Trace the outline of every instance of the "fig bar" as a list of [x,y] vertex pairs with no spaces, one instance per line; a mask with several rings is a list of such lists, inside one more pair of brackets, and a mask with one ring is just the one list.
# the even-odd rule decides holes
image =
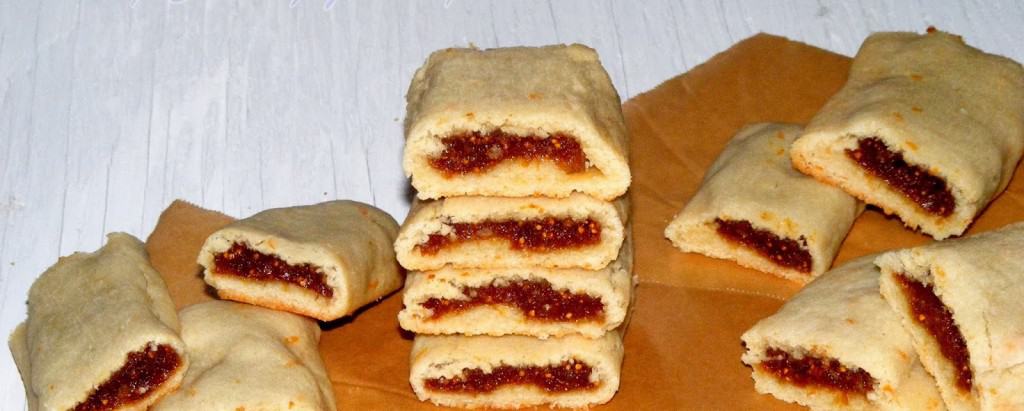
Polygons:
[[952,410],[995,409],[1022,409],[1024,405],[1024,300],[1024,223],[1017,223],[998,230],[881,255],[876,261],[882,272],[881,293],[902,320],[902,326],[912,335],[915,348],[927,370],[935,377],[946,404]]
[[856,409],[919,410],[943,410],[943,403],[933,380],[915,355],[911,338],[901,327],[899,317],[893,313],[879,293],[879,271],[873,263],[875,256],[868,256],[847,263],[821,275],[788,301],[777,313],[760,321],[741,337],[746,350],[741,360],[751,367],[756,390],[789,402],[793,402],[818,410]]
[[837,188],[823,184],[792,169],[788,153],[790,145],[800,132],[800,126],[782,124],[762,123],[745,127],[738,132],[707,171],[700,188],[683,209],[665,229],[665,235],[677,247],[684,251],[701,253],[712,257],[733,260],[741,265],[803,283],[826,271],[830,266],[844,238],[863,207],[856,199]]
[[184,377],[182,387],[156,404],[152,411],[185,410],[233,411],[240,410],[311,410],[334,411],[336,407],[333,389],[318,350],[321,330],[313,320],[293,314],[250,305],[226,301],[210,301],[185,308],[181,313],[182,337],[188,347],[192,365]]
[[441,406],[508,408],[548,405],[555,407],[578,408],[604,403],[610,400],[618,388],[623,349],[620,334],[615,330],[594,340],[576,335],[544,340],[519,336],[490,337],[486,336],[437,336],[417,335],[411,354],[411,384],[418,398]]
[[180,385],[189,363],[184,344],[178,335],[179,325],[175,309],[162,278],[150,265],[142,243],[127,233],[109,234],[105,247],[93,253],[78,253],[62,258],[39,277],[29,291],[27,320],[16,328],[10,339],[10,348],[25,385],[29,409],[64,410],[112,410],[145,409]]
[[268,210],[230,224],[214,233],[207,239],[198,257],[198,263],[205,268],[204,280],[217,290],[219,297],[292,312],[327,321],[339,318],[399,288],[402,280],[391,245],[398,231],[398,224],[386,213],[369,205],[352,201],[339,200],[312,205]]
[[598,270],[566,269],[550,269],[535,267],[488,269],[458,269],[447,267],[435,271],[411,272],[407,278],[403,298],[404,308],[398,316],[401,327],[412,332],[428,334],[502,335],[513,334],[544,338],[577,333],[594,339],[617,327],[624,321],[632,293],[632,248],[628,241],[622,246],[618,258],[605,268]]
[[573,194],[566,198],[559,199],[538,197],[516,198],[490,197],[456,197],[414,204],[395,242],[396,255],[404,268],[411,270],[438,270],[448,263],[454,268],[508,268],[532,266],[551,268],[582,268],[590,270],[602,269],[615,258],[623,241],[626,200],[622,199],[609,203],[581,194]]
[[630,181],[627,133],[620,107],[620,100],[595,51],[582,45],[536,47],[519,47],[484,50],[470,49],[446,49],[435,52],[415,74],[407,94],[406,139],[402,165],[421,199],[471,195],[516,197],[533,196],[565,197],[574,192],[582,192],[609,201],[625,193]]
[[796,168],[901,218],[904,224],[940,239],[962,234],[973,220],[1007,185],[1024,148],[1024,71],[1020,64],[1004,57],[988,54],[966,45],[959,36],[930,30],[928,34],[898,33],[876,33],[867,38],[854,60],[848,82],[816,115],[793,146],[792,159]]

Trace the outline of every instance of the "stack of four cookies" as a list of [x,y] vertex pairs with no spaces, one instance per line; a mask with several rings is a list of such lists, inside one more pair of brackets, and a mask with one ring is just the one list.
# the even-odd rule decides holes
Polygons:
[[409,91],[404,167],[419,195],[394,245],[399,262],[409,270],[399,320],[403,328],[418,333],[412,352],[410,381],[418,398],[449,406],[517,407],[542,404],[577,407],[607,402],[617,390],[623,353],[622,336],[632,297],[633,282],[626,193],[630,179],[626,150],[628,144],[618,96],[593,49],[575,45],[485,50],[451,49],[436,51],[416,74]]

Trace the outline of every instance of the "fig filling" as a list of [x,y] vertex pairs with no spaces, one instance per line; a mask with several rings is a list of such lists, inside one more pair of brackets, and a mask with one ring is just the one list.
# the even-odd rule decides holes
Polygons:
[[151,343],[145,349],[128,353],[126,363],[106,381],[100,385],[82,402],[75,406],[75,411],[110,410],[142,400],[166,381],[181,366],[181,359],[177,353],[171,346],[163,344],[156,345]]
[[542,280],[519,280],[500,285],[492,284],[480,287],[463,287],[462,292],[466,299],[431,298],[421,303],[422,307],[432,310],[431,319],[438,319],[453,313],[457,313],[483,305],[503,305],[518,308],[529,320],[572,322],[599,320],[604,318],[604,305],[600,298],[584,294],[578,294],[565,290],[554,290],[550,282]]
[[598,384],[589,380],[593,369],[583,362],[575,359],[570,359],[559,364],[544,366],[516,366],[502,365],[495,367],[488,373],[479,368],[469,369],[463,369],[461,374],[447,378],[443,377],[426,379],[424,383],[426,388],[435,391],[463,393],[488,393],[507,385],[532,385],[546,392],[565,392],[591,389],[596,388]]
[[551,161],[568,174],[584,172],[587,166],[586,158],[580,145],[575,138],[558,132],[547,137],[534,136],[520,136],[497,130],[488,133],[470,132],[453,135],[442,139],[445,148],[438,157],[428,160],[432,167],[448,176],[482,173],[507,160],[538,161]]
[[813,386],[831,389],[850,394],[866,394],[872,391],[875,383],[874,378],[867,372],[861,369],[850,369],[833,358],[821,358],[805,355],[801,358],[797,358],[778,348],[768,348],[766,352],[767,359],[759,364],[763,370],[786,382],[800,387]]
[[955,200],[944,179],[931,174],[925,169],[919,166],[910,164],[905,161],[901,153],[890,150],[882,140],[876,137],[860,138],[857,149],[847,149],[845,154],[869,173],[883,180],[890,186],[931,214],[943,217],[949,217],[955,210]]
[[715,219],[718,234],[727,240],[750,248],[777,265],[795,270],[804,273],[810,273],[812,266],[812,257],[806,249],[806,239],[801,236],[799,241],[780,237],[769,231],[755,228],[748,221],[740,220]]
[[218,274],[232,275],[259,281],[281,281],[302,287],[328,298],[333,297],[333,290],[326,282],[325,275],[319,268],[309,264],[292,265],[275,256],[262,253],[240,243],[234,243],[229,249],[214,256],[215,269]]
[[578,220],[569,218],[548,218],[512,221],[500,221],[486,220],[474,223],[450,223],[451,231],[448,235],[431,234],[426,241],[415,246],[422,255],[435,255],[442,249],[454,244],[477,240],[500,239],[508,240],[512,250],[521,251],[542,252],[595,245],[599,243],[601,238],[601,224],[591,219]]
[[939,347],[941,354],[950,362],[954,369],[957,387],[964,392],[971,391],[973,380],[973,374],[969,364],[970,358],[965,339],[957,326],[949,309],[934,293],[933,287],[913,279],[903,274],[897,274],[895,277],[907,300],[911,316],[921,326],[932,336]]

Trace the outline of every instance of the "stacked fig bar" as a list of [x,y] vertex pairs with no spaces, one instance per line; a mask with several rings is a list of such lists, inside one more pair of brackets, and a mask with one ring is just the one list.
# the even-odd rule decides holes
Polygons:
[[408,270],[400,326],[417,334],[412,353],[410,382],[419,399],[447,406],[512,408],[543,404],[574,408],[607,402],[617,391],[623,351],[622,336],[632,296],[633,282],[626,193],[630,181],[626,131],[617,94],[593,49],[578,45],[533,48],[448,49],[435,52],[416,73],[409,90],[403,165],[419,195],[400,231],[394,246],[398,260]]

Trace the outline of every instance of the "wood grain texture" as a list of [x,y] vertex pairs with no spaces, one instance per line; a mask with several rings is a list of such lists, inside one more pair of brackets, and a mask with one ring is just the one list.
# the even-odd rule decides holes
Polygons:
[[[624,100],[695,66],[739,40],[764,30],[850,56],[869,32],[883,30],[922,30],[929,25],[964,35],[968,44],[1024,61],[1024,44],[1019,39],[1024,3],[1012,1],[747,1],[531,1],[527,2],[446,0],[415,2],[396,1],[282,0],[262,2],[179,0],[165,2],[133,0],[77,2],[0,0],[0,331],[7,333],[24,318],[26,293],[33,280],[62,254],[99,248],[106,232],[123,231],[145,238],[162,210],[177,198],[239,217],[267,208],[346,198],[374,203],[402,220],[408,208],[409,189],[400,167],[405,91],[412,73],[434,49],[472,44],[481,47],[580,42],[596,48]],[[0,355],[0,409],[24,409],[24,394],[10,355]]]

